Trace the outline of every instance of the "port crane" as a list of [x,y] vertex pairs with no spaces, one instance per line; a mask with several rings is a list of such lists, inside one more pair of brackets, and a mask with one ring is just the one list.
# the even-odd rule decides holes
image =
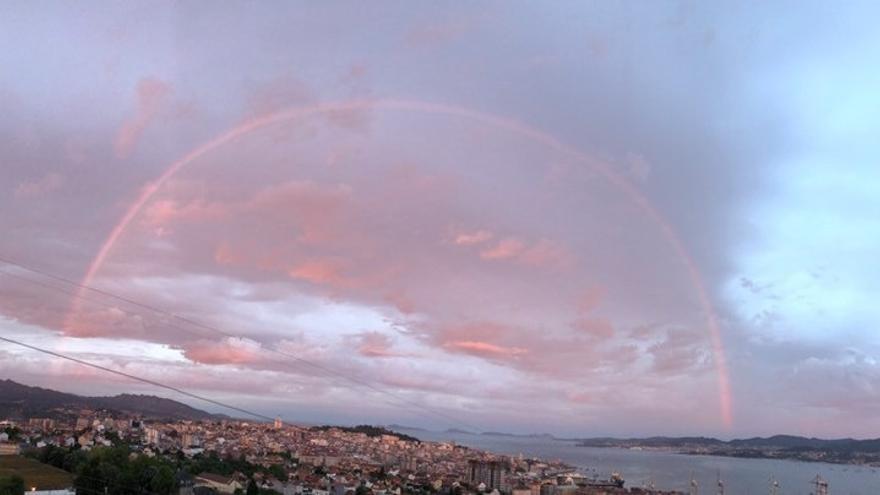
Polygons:
[[691,476],[689,486],[689,495],[698,495],[699,489],[699,485],[697,481],[695,479],[693,473],[691,473]]
[[815,488],[813,495],[828,495],[828,489],[829,485],[827,481],[817,474],[815,478],[811,482]]
[[779,491],[779,483],[775,478],[774,476],[771,476],[769,480],[770,485],[770,489],[769,494],[772,495],[778,495]]

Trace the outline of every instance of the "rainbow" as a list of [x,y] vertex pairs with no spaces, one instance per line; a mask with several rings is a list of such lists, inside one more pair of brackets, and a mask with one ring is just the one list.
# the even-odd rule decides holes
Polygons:
[[[164,184],[182,169],[195,160],[240,137],[271,125],[287,121],[342,112],[375,109],[392,110],[458,117],[510,132],[535,141],[590,167],[625,195],[656,224],[686,268],[689,279],[695,288],[701,305],[706,313],[708,331],[717,378],[721,422],[729,429],[732,425],[732,400],[727,363],[717,317],[696,265],[671,225],[631,183],[603,162],[593,159],[547,133],[514,120],[493,115],[462,107],[416,100],[390,99],[365,99],[315,104],[311,106],[287,109],[247,120],[193,149],[169,165],[160,176],[145,186],[104,240],[83,277],[81,285],[90,286],[118,240],[141,210]],[[80,310],[81,297],[74,297],[64,327],[68,332],[73,328],[71,323]],[[85,289],[79,288],[80,296]]]

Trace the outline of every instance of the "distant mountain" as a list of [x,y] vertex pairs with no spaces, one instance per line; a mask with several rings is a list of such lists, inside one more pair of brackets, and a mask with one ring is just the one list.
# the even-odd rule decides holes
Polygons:
[[488,436],[518,438],[540,439],[555,440],[560,440],[553,435],[546,433],[541,433],[519,434],[500,432],[489,431],[481,433],[481,435]]
[[625,438],[603,437],[589,438],[580,440],[580,444],[584,446],[599,447],[629,447],[634,446],[643,447],[662,448],[704,446],[719,446],[725,444],[722,440],[706,437],[676,437],[654,436],[655,437],[637,438]]
[[350,433],[362,433],[370,437],[376,437],[384,435],[395,436],[404,441],[413,442],[422,442],[417,438],[406,434],[391,430],[385,427],[368,425],[347,426],[331,425],[313,426],[309,429],[317,431],[324,431],[332,429],[336,429]]
[[100,404],[104,404],[109,409],[138,413],[148,417],[156,417],[199,420],[224,418],[228,416],[209,413],[174,400],[148,395],[122,394],[112,397],[102,397],[92,398]]
[[148,418],[204,420],[222,418],[226,416],[211,414],[170,399],[147,395],[122,394],[110,397],[88,397],[20,384],[11,380],[0,380],[0,418],[9,417],[50,417],[53,410],[66,408],[81,409],[105,409],[121,413],[138,414]]
[[519,435],[509,433],[492,431],[485,431],[487,432],[483,432],[480,434],[486,436],[507,437],[515,437]]
[[[459,428],[450,428],[441,432],[432,432],[434,433],[461,435],[478,435],[494,437],[520,438],[553,440],[573,442],[581,441],[577,439],[560,438],[548,433],[530,433],[524,434],[489,431],[479,433]],[[400,430],[418,432],[431,432],[433,431],[422,428],[393,424],[388,426],[388,428],[395,431]]]
[[465,430],[456,428],[452,428],[445,430],[445,433],[452,434],[456,434],[473,435],[474,433],[470,431]]
[[579,445],[593,447],[617,447],[630,448],[634,447],[678,449],[684,451],[694,451],[701,449],[715,453],[729,455],[754,456],[771,452],[795,455],[813,452],[822,452],[835,459],[855,453],[880,454],[880,439],[824,439],[787,435],[777,435],[769,437],[756,437],[726,441],[707,437],[664,437],[630,438],[623,439],[604,437],[579,440]]

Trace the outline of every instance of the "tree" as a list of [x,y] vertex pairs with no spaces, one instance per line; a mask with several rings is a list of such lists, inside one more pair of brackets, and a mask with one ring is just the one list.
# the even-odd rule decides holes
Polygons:
[[13,475],[9,476],[0,476],[0,495],[23,495],[25,491],[25,487],[23,478],[17,475]]
[[152,492],[162,495],[169,495],[175,492],[176,486],[176,482],[174,474],[171,468],[167,466],[161,466],[150,482],[150,487]]
[[20,435],[21,431],[20,429],[14,426],[9,426],[4,429],[0,431],[1,432],[5,432],[8,436],[10,441],[15,441],[20,439]]
[[284,482],[288,481],[288,476],[283,466],[277,464],[273,464],[268,468],[268,472],[274,477],[280,481]]
[[246,495],[259,495],[260,490],[259,489],[256,484],[253,478],[249,479],[246,491]]

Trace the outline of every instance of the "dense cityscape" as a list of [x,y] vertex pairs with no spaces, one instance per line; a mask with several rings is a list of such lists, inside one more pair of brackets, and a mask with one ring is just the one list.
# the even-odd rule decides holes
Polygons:
[[43,493],[148,493],[177,494],[229,493],[302,495],[439,494],[500,493],[509,495],[666,494],[680,493],[646,488],[625,488],[625,481],[614,472],[605,479],[588,478],[564,463],[518,456],[500,456],[448,442],[426,442],[379,427],[303,427],[284,424],[280,419],[271,423],[236,420],[147,420],[106,411],[70,410],[54,412],[71,420],[32,417],[25,420],[0,422],[0,455],[23,456],[70,472],[70,486],[37,486],[33,480],[22,480],[22,486]]
[[[69,495],[73,493],[167,494],[224,493],[304,495],[471,494],[504,495],[582,495],[609,494],[680,495],[685,485],[689,495],[697,495],[701,487],[722,495],[728,487],[719,472],[712,480],[663,476],[664,483],[654,484],[654,476],[664,475],[662,464],[632,483],[618,465],[596,465],[602,454],[579,458],[563,451],[535,451],[533,442],[568,445],[576,451],[661,452],[682,457],[711,455],[741,457],[781,457],[786,448],[826,452],[810,461],[829,461],[836,450],[870,451],[879,440],[826,440],[789,436],[724,441],[705,437],[685,437],[559,439],[549,434],[522,435],[451,428],[442,433],[400,425],[321,426],[285,423],[281,418],[246,420],[208,412],[174,400],[150,395],[82,396],[18,383],[0,379],[0,495],[19,495],[25,490],[50,495]],[[815,474],[812,494],[828,493],[828,481]],[[780,484],[772,474],[766,485],[772,495],[780,494]],[[516,445],[531,450],[531,455],[514,454]],[[811,477],[803,475],[787,482],[803,482]],[[864,456],[850,455],[851,466]]]

